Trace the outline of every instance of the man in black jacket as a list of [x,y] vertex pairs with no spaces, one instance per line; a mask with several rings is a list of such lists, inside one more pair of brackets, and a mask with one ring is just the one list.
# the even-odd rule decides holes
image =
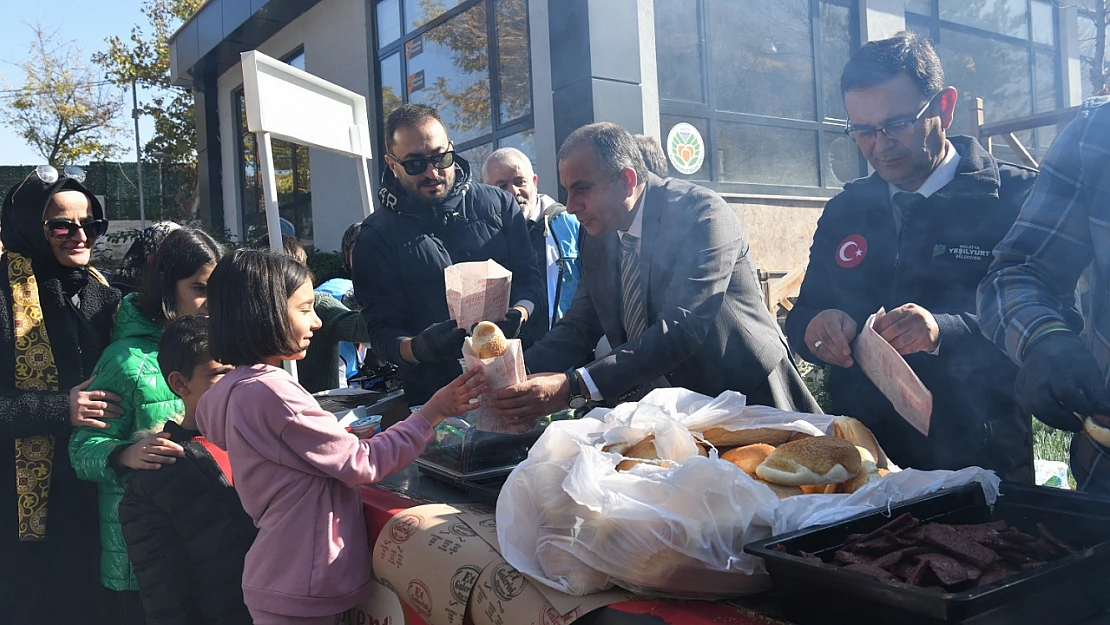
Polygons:
[[242,598],[242,577],[245,557],[257,532],[232,485],[232,475],[227,453],[206,441],[197,430],[195,412],[200,396],[232,368],[215,362],[209,354],[207,319],[190,315],[174,322],[166,330],[160,342],[158,362],[169,386],[183,401],[186,410],[180,424],[168,421],[162,432],[185,449],[185,456],[157,471],[136,471],[130,479],[118,512],[130,559],[134,568],[148,625],[164,623],[188,625],[250,625],[252,620]]
[[[847,130],[876,172],[872,176],[850,183],[827,204],[814,236],[807,273],[796,305],[786,320],[787,335],[794,350],[811,362],[832,365],[829,384],[832,413],[857,417],[870,427],[893,461],[908,468],[953,469],[976,465],[992,469],[1005,479],[1033,482],[1031,419],[1016,403],[1013,389],[1017,368],[978,332],[975,291],[990,263],[992,249],[1011,227],[1034,182],[1035,171],[996,161],[974,138],[944,135],[953,118],[957,96],[955,88],[945,86],[941,64],[929,43],[906,31],[890,39],[866,43],[845,66],[841,86],[849,118]],[[868,317],[882,307],[887,313],[878,316],[873,328],[903,356],[935,398],[928,437],[908,425],[853,361],[851,345]]]
[[356,242],[353,270],[354,291],[367,322],[373,352],[399,366],[408,405],[423,404],[433,393],[459,375],[462,344],[469,328],[459,328],[449,317],[443,269],[456,263],[493,260],[513,273],[510,306],[504,321],[497,323],[509,338],[517,338],[523,325],[546,293],[525,220],[515,200],[505,192],[472,180],[469,162],[456,155],[442,120],[433,108],[420,104],[405,104],[390,114],[385,125],[388,169],[382,174],[377,210],[366,219]]

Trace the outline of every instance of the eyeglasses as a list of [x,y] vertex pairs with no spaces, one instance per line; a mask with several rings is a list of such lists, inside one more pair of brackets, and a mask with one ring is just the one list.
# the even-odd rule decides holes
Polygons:
[[[58,181],[61,176],[56,168],[50,165],[39,165],[23,179],[19,187],[13,195],[18,194],[24,184],[33,176],[37,177],[43,182],[47,184],[52,184]],[[86,178],[86,173],[79,167],[73,165],[64,167],[62,175],[67,178],[75,180],[79,183],[83,183]]]
[[919,121],[932,104],[938,92],[926,102],[916,115],[911,118],[907,116],[902,118],[888,121],[883,127],[875,128],[864,126],[852,126],[850,119],[845,122],[845,132],[851,139],[857,143],[863,142],[868,143],[874,141],[880,132],[892,140],[898,140],[911,132],[916,122]]
[[107,219],[94,219],[81,223],[68,219],[59,219],[46,220],[43,222],[50,236],[57,240],[70,240],[77,236],[78,230],[83,230],[87,239],[91,240],[104,235],[107,231],[109,224]]
[[426,157],[420,157],[404,161],[391,154],[389,156],[402,166],[407,174],[411,176],[416,176],[424,173],[429,163],[437,169],[446,169],[452,167],[455,161],[455,150],[449,150],[442,153]]

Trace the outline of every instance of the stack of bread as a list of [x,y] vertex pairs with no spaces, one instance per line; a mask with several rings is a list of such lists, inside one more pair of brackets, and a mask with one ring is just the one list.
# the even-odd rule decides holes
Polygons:
[[[781,498],[795,495],[853,493],[872,481],[889,474],[888,462],[873,434],[858,420],[848,417],[839,417],[834,420],[832,431],[828,436],[815,436],[787,430],[764,428],[734,430],[711,428],[704,432],[698,445],[699,455],[707,456],[710,448],[717,449],[720,461],[733,464],[757,481],[765,485]],[[627,471],[640,464],[673,465],[673,460],[661,456],[651,435],[635,444],[611,445],[602,450],[619,454],[625,457],[615,468],[619,471]]]

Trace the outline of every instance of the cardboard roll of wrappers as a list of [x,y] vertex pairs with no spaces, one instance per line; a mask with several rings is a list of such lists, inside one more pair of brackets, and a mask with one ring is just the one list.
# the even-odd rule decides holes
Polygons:
[[[731,431],[721,428],[712,428],[703,433],[704,442],[698,444],[698,456],[708,456],[708,448],[717,448],[720,460],[734,465],[758,482],[768,487],[780,498],[804,494],[854,493],[867,484],[888,474],[888,462],[873,434],[858,420],[848,417],[834,419],[831,435],[816,437],[794,431],[770,428],[754,428]],[[666,467],[674,465],[678,459],[668,458],[658,450],[652,434],[638,442],[608,445],[602,451],[620,454],[625,458],[616,465],[616,471],[628,471],[641,464],[649,464]]]

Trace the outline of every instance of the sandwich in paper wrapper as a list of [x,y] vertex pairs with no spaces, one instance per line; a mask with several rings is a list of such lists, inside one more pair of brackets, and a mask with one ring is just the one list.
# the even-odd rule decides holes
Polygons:
[[[523,360],[521,341],[517,339],[506,339],[499,327],[487,320],[476,325],[472,336],[465,338],[462,352],[467,369],[479,368],[483,373],[487,387],[491,390],[498,390],[525,381],[527,376]],[[468,419],[473,422],[477,430],[506,434],[522,434],[530,432],[535,428],[533,423],[510,425],[490,408],[483,405],[469,414]],[[478,399],[484,402],[484,395]]]
[[493,260],[482,262],[472,262],[458,263],[448,267],[444,271],[447,303],[451,319],[455,320],[459,328],[467,329],[484,320],[493,321],[503,320],[508,309],[512,278],[512,273]]
[[999,480],[993,473],[975,466],[957,471],[901,470],[890,462],[870,431],[855,419],[789,412],[763,406],[746,406],[744,395],[728,391],[714,399],[680,388],[656,389],[639,402],[593,411],[584,419],[552,423],[508,478],[497,504],[498,539],[505,560],[540,584],[577,596],[597,592],[615,584],[634,592],[672,597],[719,598],[763,592],[771,584],[760,558],[743,553],[743,544],[811,526],[837,522],[855,515],[949,487],[979,482],[990,504],[997,498]]

